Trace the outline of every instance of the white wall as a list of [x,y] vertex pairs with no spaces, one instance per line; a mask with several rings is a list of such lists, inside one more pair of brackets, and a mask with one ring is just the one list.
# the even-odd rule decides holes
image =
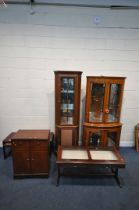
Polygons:
[[[134,125],[139,122],[139,10],[116,10],[91,8],[71,7],[37,6],[34,7],[35,14],[30,16],[30,9],[28,5],[8,5],[7,8],[0,8],[0,141],[13,130],[36,128],[40,129],[49,128],[54,132],[54,70],[76,70],[83,71],[82,80],[82,102],[84,101],[86,82],[86,75],[94,75],[123,76],[127,77],[126,81],[122,111],[121,122],[123,122],[123,127],[121,137],[121,145],[126,146],[132,146],[134,143]],[[100,24],[94,23],[94,17],[100,16]]]

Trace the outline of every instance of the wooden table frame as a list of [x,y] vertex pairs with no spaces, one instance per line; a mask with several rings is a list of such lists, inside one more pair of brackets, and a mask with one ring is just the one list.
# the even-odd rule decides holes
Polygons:
[[[100,173],[94,174],[95,173],[89,174],[85,174],[85,176],[103,175],[116,177],[115,178],[119,186],[122,187],[119,176],[118,175],[118,169],[121,168],[125,168],[125,162],[123,158],[115,147],[98,148],[88,147],[87,146],[83,147],[74,146],[70,147],[59,146],[58,148],[57,159],[56,164],[57,162],[57,171],[58,169],[57,178],[57,187],[59,184],[61,175],[62,176],[73,176],[73,174],[71,173],[66,174],[60,169],[65,168],[78,167],[76,168],[83,167],[81,168],[85,167],[88,168],[88,169],[92,167],[101,168],[109,168],[110,170],[109,174],[108,172],[101,174]],[[80,151],[82,150],[87,152],[88,158],[88,159],[66,159],[62,159],[62,152],[65,150],[73,150]],[[90,151],[112,151],[112,153],[116,156],[116,160],[110,160],[92,159],[91,156]],[[84,174],[78,174],[79,176]]]

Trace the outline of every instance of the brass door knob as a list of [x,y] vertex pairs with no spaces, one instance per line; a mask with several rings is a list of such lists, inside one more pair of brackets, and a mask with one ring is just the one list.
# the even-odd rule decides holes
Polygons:
[[105,109],[105,113],[108,114],[109,114],[109,109]]

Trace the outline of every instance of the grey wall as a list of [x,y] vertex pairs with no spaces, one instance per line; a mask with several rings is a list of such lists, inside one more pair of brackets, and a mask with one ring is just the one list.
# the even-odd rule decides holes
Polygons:
[[[113,10],[106,8],[59,7],[53,6],[34,6],[33,9],[35,11],[34,15],[30,15],[30,9],[29,5],[8,5],[7,8],[0,7],[0,100],[0,142],[10,132],[19,129],[42,128],[49,128],[54,131],[54,70],[76,70],[83,71],[82,82],[82,90],[81,109],[83,109],[83,104],[86,88],[86,75],[126,76],[126,80],[121,120],[123,123],[123,127],[121,137],[121,146],[130,146],[134,145],[134,126],[139,120],[139,10]],[[100,19],[98,23],[95,22],[96,18]]]

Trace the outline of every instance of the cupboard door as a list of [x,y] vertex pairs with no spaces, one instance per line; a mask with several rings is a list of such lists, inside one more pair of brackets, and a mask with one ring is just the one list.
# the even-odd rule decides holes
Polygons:
[[121,131],[121,127],[115,130],[109,131],[107,133],[107,140],[108,142],[107,141],[108,146],[112,146],[115,145],[118,149],[119,147],[119,143]]
[[119,122],[120,118],[121,107],[122,101],[124,82],[125,78],[119,77],[120,78],[112,77],[87,77],[86,101],[85,120],[87,122],[92,123],[102,123],[107,122],[111,123],[115,122]]
[[114,84],[110,84],[109,89],[108,107],[108,111],[106,119],[106,122],[118,122],[120,117],[120,111],[121,103],[122,85],[120,84],[116,84],[112,83]]
[[100,129],[99,125],[95,125],[95,127],[92,127],[88,125],[84,125],[83,130],[84,135],[83,136],[83,145],[86,146],[92,146],[97,147],[101,146],[102,147],[111,146],[115,145],[118,149],[119,147],[119,142],[120,138],[121,128],[122,125],[118,123],[116,127],[101,127]]
[[61,80],[61,93],[60,100],[61,98],[60,103],[60,113],[61,111],[60,120],[60,124],[63,125],[72,125],[74,122],[74,116],[75,106],[74,108],[75,101],[74,103],[75,99],[75,79],[71,77],[62,77]]
[[91,86],[91,96],[90,107],[89,118],[89,122],[118,122],[120,113],[120,106],[121,92],[122,86],[119,84],[114,84],[96,83],[92,83]]
[[89,139],[88,145],[91,146],[98,147],[99,146],[103,146],[103,138],[102,131],[98,130],[100,131],[97,131],[93,130],[89,132],[89,134],[88,141]]
[[79,128],[78,126],[72,127],[68,127],[64,126],[66,127],[58,127],[57,130],[59,142],[57,143],[63,146],[67,146],[78,145],[78,136]]
[[29,150],[25,151],[26,150],[18,150],[14,151],[13,149],[12,153],[13,159],[14,165],[13,163],[14,170],[14,174],[30,174],[30,154]]
[[23,140],[16,140],[12,141],[12,152],[13,162],[14,174],[26,174],[30,173],[30,150],[29,152],[30,146],[29,141]]
[[103,83],[92,83],[90,89],[91,87],[91,98],[90,105],[89,118],[89,122],[102,122],[104,117],[103,114],[103,110],[105,98],[105,89],[106,85]]
[[37,174],[48,173],[48,152],[44,151],[32,151],[31,154],[31,173],[33,174]]
[[107,146],[107,134],[105,130],[96,129],[92,128],[91,129],[85,128],[84,132],[86,133],[84,137],[84,142],[82,143],[86,146],[100,147]]

